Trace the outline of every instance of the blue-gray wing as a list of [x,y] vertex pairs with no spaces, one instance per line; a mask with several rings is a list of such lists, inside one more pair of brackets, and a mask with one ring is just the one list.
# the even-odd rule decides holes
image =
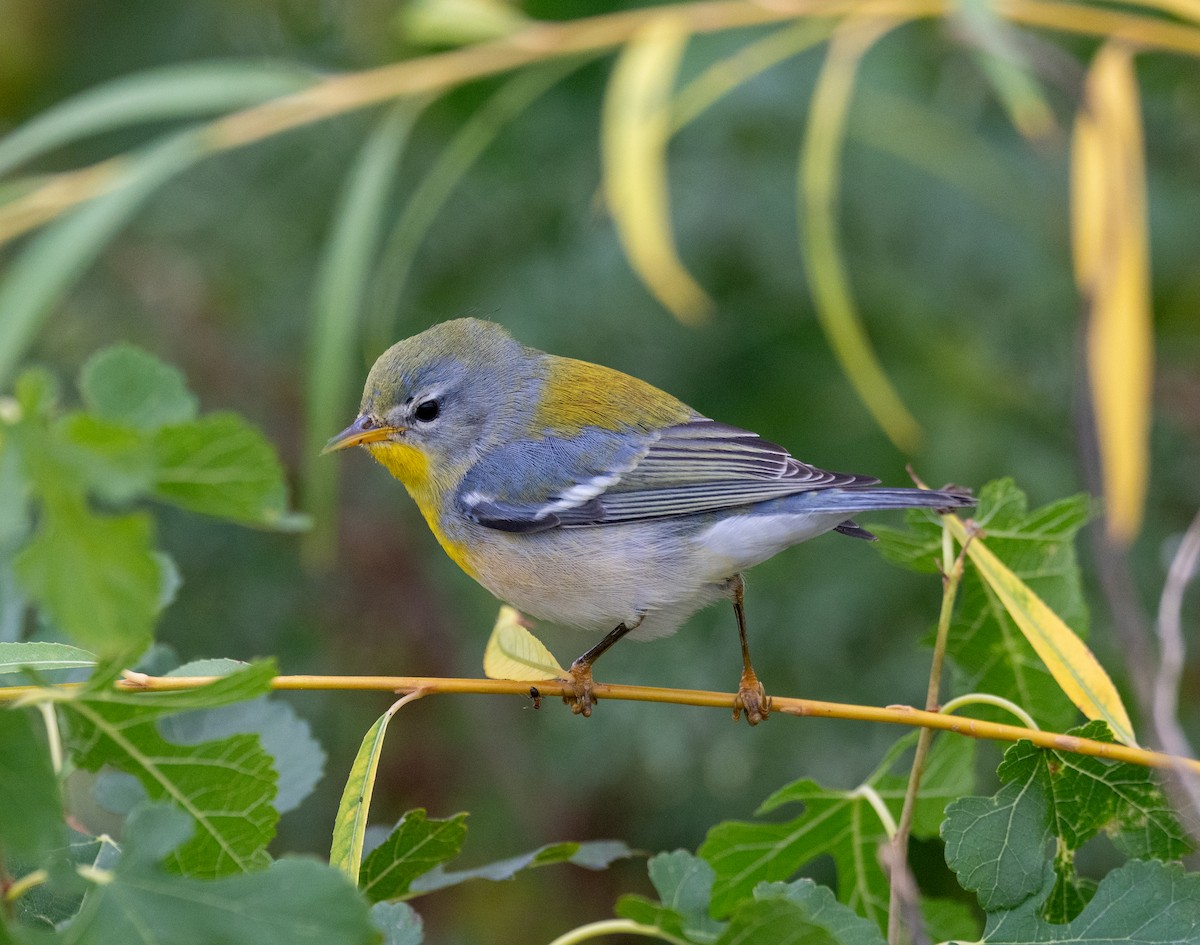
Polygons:
[[539,531],[557,527],[591,526],[703,513],[742,506],[816,489],[877,484],[876,478],[826,471],[796,460],[783,448],[747,431],[701,418],[640,437],[595,430],[569,441],[551,437],[504,447],[489,454],[469,472],[458,492],[459,509],[482,525],[509,531]]

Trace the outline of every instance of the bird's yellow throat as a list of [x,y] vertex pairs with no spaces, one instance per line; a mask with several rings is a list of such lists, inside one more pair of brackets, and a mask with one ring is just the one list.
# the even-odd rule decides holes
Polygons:
[[450,558],[471,577],[476,577],[476,573],[469,563],[465,545],[449,538],[443,531],[440,521],[441,509],[437,499],[441,493],[436,487],[430,468],[428,457],[419,449],[407,443],[400,443],[388,440],[366,444],[373,457],[390,472],[392,476],[401,482],[414,500],[438,542]]

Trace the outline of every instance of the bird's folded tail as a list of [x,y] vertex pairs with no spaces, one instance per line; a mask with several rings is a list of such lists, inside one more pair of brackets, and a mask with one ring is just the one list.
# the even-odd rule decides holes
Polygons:
[[[821,490],[805,495],[813,501],[810,507],[813,511],[878,511],[907,508],[931,508],[940,512],[947,512],[976,505],[974,497],[967,492],[931,490],[908,488],[882,488],[873,487],[860,489],[841,489]],[[835,527],[835,531],[848,536],[871,541],[877,540],[875,535],[852,520],[848,519]],[[829,495],[823,498],[821,493],[827,491]]]
[[850,512],[913,508],[928,508],[947,511],[975,506],[977,500],[968,492],[903,488],[862,487],[858,488],[841,488],[817,489],[797,494],[793,499],[802,499],[805,511],[820,512],[846,511]]

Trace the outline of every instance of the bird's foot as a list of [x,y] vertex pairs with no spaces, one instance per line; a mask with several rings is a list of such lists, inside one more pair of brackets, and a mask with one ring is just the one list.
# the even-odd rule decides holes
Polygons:
[[733,720],[739,720],[744,710],[747,722],[752,726],[766,720],[770,714],[771,699],[766,693],[763,686],[752,669],[747,668],[742,675],[738,692],[733,703]]
[[563,694],[563,701],[569,706],[574,714],[590,717],[594,705],[598,700],[593,694],[593,681],[591,663],[583,663],[577,660],[571,666],[567,677],[564,681],[572,687],[573,694]]

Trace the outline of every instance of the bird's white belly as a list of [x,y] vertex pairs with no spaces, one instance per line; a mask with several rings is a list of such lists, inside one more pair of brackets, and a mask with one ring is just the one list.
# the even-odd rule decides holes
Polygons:
[[691,614],[728,595],[726,582],[732,573],[709,568],[691,552],[689,537],[656,522],[607,527],[585,527],[530,534],[492,533],[482,554],[477,543],[473,560],[479,582],[499,598],[528,615],[560,625],[600,633],[643,618],[631,638],[651,639],[673,633]]
[[811,516],[750,514],[723,517],[715,522],[685,518],[607,526],[558,529],[529,534],[514,534],[487,529],[472,542],[477,579],[496,596],[526,614],[557,624],[602,633],[642,617],[642,623],[630,636],[646,640],[671,634],[693,613],[729,595],[729,578],[788,547],[829,530],[845,516],[824,514]]

